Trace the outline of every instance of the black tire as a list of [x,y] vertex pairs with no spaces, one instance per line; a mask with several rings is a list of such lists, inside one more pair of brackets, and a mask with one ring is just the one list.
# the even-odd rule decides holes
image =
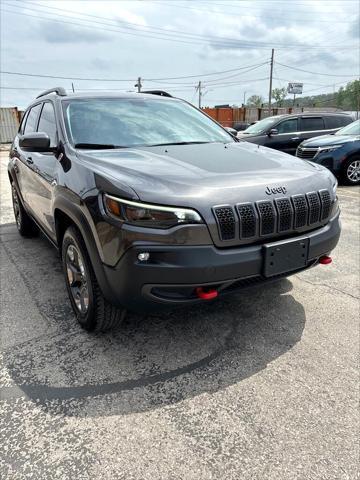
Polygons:
[[360,183],[360,170],[359,172],[360,164],[360,156],[356,155],[348,159],[345,163],[343,167],[342,177],[343,181],[346,185],[359,185]]
[[66,285],[72,307],[78,321],[82,327],[88,331],[104,332],[119,326],[125,317],[126,309],[120,309],[109,303],[104,297],[99,286],[85,245],[81,235],[75,226],[70,226],[66,231],[63,238],[62,247],[62,259]]
[[14,183],[12,181],[11,185],[12,189],[12,197],[13,209],[17,228],[20,234],[25,237],[32,237],[38,235],[39,231],[37,226],[32,219],[27,213],[23,205]]

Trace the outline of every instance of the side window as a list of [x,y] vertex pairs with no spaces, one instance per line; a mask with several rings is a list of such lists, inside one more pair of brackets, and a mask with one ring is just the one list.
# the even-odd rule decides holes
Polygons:
[[301,119],[301,130],[304,131],[312,131],[321,130],[325,129],[323,117],[306,117]]
[[343,117],[338,117],[339,127],[342,127],[348,125],[353,122],[353,119],[349,116],[341,116]]
[[293,119],[286,120],[282,122],[276,127],[278,131],[279,135],[281,133],[289,133],[298,131],[298,126],[297,128],[298,122],[297,118],[293,118]]
[[334,129],[339,128],[344,125],[343,124],[340,117],[332,116],[330,116],[325,118],[326,128],[330,129]]
[[55,114],[53,106],[50,102],[45,102],[42,110],[38,127],[37,131],[46,133],[50,139],[50,147],[56,147],[57,143],[57,132],[56,125]]
[[24,134],[31,133],[36,131],[36,126],[38,115],[39,112],[42,105],[43,104],[39,104],[31,108],[27,116],[24,130]]
[[23,134],[26,121],[29,111],[29,110],[24,113],[22,118],[20,124],[19,128],[18,133]]

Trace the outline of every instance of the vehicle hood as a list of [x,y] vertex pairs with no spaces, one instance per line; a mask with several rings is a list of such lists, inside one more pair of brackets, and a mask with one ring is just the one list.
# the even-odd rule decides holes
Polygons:
[[[165,205],[188,206],[200,209],[227,203],[233,204],[270,198],[265,192],[266,188],[284,187],[289,195],[326,188],[331,190],[334,178],[330,172],[323,167],[272,149],[245,142],[225,144],[207,144],[140,148],[78,152],[79,160],[90,168],[95,175],[96,187],[101,190],[111,187],[111,193],[118,187],[122,191],[124,185],[130,186],[141,200]],[[281,192],[271,196],[284,196]]]
[[241,140],[245,140],[249,138],[264,136],[264,134],[262,133],[252,134],[246,133],[243,131],[239,131],[237,134],[237,138],[239,138]]
[[318,147],[335,145],[339,145],[360,140],[360,135],[322,135],[324,136],[319,136],[306,140],[302,142],[301,146],[308,147]]

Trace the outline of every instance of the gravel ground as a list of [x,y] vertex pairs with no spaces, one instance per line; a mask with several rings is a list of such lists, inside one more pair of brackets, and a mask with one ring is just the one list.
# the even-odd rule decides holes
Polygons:
[[358,386],[359,322],[359,188],[339,188],[342,211],[343,233],[331,266],[322,266],[262,288],[243,292],[213,304],[146,317],[130,314],[121,329],[111,334],[90,336],[76,325],[68,302],[57,252],[44,238],[24,239],[19,236],[13,223],[6,169],[6,152],[1,152],[1,250],[0,465],[1,479],[71,480],[75,479],[118,480],[300,479],[358,479],[359,442]]

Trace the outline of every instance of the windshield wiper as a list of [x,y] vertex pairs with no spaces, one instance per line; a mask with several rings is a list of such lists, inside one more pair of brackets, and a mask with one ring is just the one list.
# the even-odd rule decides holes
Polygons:
[[84,149],[111,149],[122,148],[126,148],[126,147],[118,145],[109,144],[89,143],[77,143],[76,145],[75,143],[75,148]]
[[181,142],[175,142],[163,143],[147,145],[150,147],[159,146],[177,145],[181,145],[200,144],[213,143],[215,142],[203,141],[185,141]]

